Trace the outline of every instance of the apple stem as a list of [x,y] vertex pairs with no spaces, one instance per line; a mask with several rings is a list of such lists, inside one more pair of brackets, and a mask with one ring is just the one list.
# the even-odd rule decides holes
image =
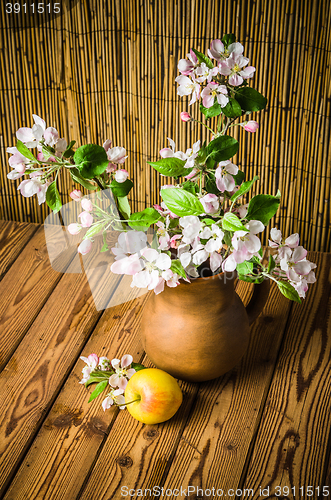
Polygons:
[[137,402],[141,400],[141,398],[137,398],[139,399],[136,399],[122,405],[120,406],[126,406],[135,402]]

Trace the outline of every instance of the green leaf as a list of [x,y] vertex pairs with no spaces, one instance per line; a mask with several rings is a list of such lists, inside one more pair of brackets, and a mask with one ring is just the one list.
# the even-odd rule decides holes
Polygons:
[[267,273],[270,274],[272,272],[276,265],[274,258],[270,255],[269,258]]
[[236,175],[232,175],[234,179],[237,186],[242,184],[242,183],[245,178],[245,173],[243,171],[239,170],[238,169],[238,173]]
[[89,228],[85,234],[83,239],[86,239],[94,237],[96,235],[103,230],[104,226],[108,223],[106,222],[102,222],[100,223],[94,224]]
[[100,251],[101,252],[105,252],[109,250],[109,248],[106,240],[107,236],[107,232],[105,231],[103,231],[103,245]]
[[18,140],[16,146],[17,150],[25,157],[29,159],[31,162],[36,163],[37,163],[37,161],[33,154],[31,152],[22,141]]
[[180,217],[190,215],[200,215],[205,211],[201,203],[197,198],[197,197],[189,192],[179,188],[165,188],[161,190],[161,196],[166,205],[169,210]]
[[106,388],[108,384],[108,382],[106,379],[105,381],[99,382],[94,390],[90,396],[88,403],[89,403],[92,401],[102,393]]
[[64,158],[68,158],[74,155],[74,152],[72,148],[76,142],[77,141],[71,141],[67,147],[63,155]]
[[255,176],[251,181],[247,181],[242,184],[238,191],[237,191],[232,195],[231,200],[233,202],[246,193],[250,190],[254,182],[260,178],[257,176]]
[[106,169],[108,165],[109,161],[106,152],[102,146],[92,144],[88,144],[78,148],[74,155],[74,159],[76,166],[80,172],[82,176],[86,179],[91,179],[96,176],[102,174]]
[[[55,151],[53,148],[46,147],[45,145],[42,145],[42,153],[46,161],[51,157],[54,155]],[[51,151],[49,150],[50,148],[51,150]]]
[[210,157],[214,160],[218,162],[226,160],[230,158],[236,154],[238,150],[239,145],[237,140],[231,136],[226,135],[224,136],[220,136],[215,139],[208,144],[207,148],[207,152]]
[[202,222],[208,226],[212,226],[210,225],[215,224],[216,221],[213,219],[209,218],[206,218],[202,219]]
[[229,98],[229,102],[226,106],[222,108],[222,111],[224,115],[230,118],[235,118],[241,116],[242,112],[241,108],[239,104],[235,99],[231,98]]
[[237,264],[236,268],[237,272],[241,275],[245,275],[250,274],[253,272],[253,263],[248,261],[244,261],[243,263]]
[[226,212],[222,220],[222,227],[224,230],[231,231],[235,231],[242,230],[247,231],[247,228],[245,228],[239,219],[236,215],[230,212]]
[[208,108],[204,107],[202,103],[200,105],[200,111],[204,114],[207,119],[220,115],[222,111],[222,109],[220,105],[216,100],[212,106]]
[[127,196],[133,186],[133,182],[129,179],[128,179],[124,182],[120,183],[115,180],[114,179],[110,185],[110,187],[113,193],[117,198]]
[[70,169],[70,174],[73,181],[81,185],[87,189],[90,190],[96,190],[97,188],[97,186],[88,181],[81,176],[78,170],[79,169],[73,168]]
[[261,221],[265,225],[267,225],[270,219],[274,216],[278,209],[280,203],[280,199],[270,195],[259,194],[252,198],[249,203],[247,215],[244,217],[248,220],[257,220]]
[[236,39],[235,35],[233,34],[225,34],[221,40],[226,48],[230,45],[230,44],[235,43]]
[[168,229],[173,229],[177,227],[179,222],[179,219],[177,218],[171,218],[169,222]]
[[218,195],[220,194],[220,192],[217,187],[215,177],[213,177],[209,175],[207,175],[206,178],[206,185],[205,187],[208,193],[210,193]]
[[117,199],[118,205],[119,210],[125,219],[129,219],[130,217],[131,212],[130,205],[126,196],[122,197],[118,197]]
[[151,207],[149,207],[138,213],[131,214],[128,224],[132,228],[139,231],[145,231],[152,224],[156,223],[161,217],[158,211]]
[[56,182],[54,180],[48,187],[46,193],[46,201],[47,205],[51,208],[54,213],[56,213],[61,209],[62,205],[61,199],[58,191],[56,186]]
[[183,189],[193,194],[195,194],[199,191],[199,187],[197,183],[195,182],[189,181],[183,185],[182,188]]
[[250,112],[262,110],[267,106],[267,100],[264,96],[254,89],[250,87],[243,87],[236,90],[236,99],[243,110]]
[[133,363],[135,362],[131,363],[131,368],[136,369],[134,370],[139,371],[146,368],[144,365],[137,363]]
[[188,169],[184,167],[185,161],[178,158],[172,157],[164,158],[155,162],[146,162],[149,164],[161,174],[165,176],[178,177],[183,175],[187,175],[193,169]]
[[177,260],[172,260],[171,267],[170,266],[171,271],[172,271],[180,276],[185,279],[187,278],[186,273],[179,259],[175,259]]
[[264,278],[262,277],[258,278],[254,278],[247,276],[243,274],[239,274],[238,272],[238,279],[240,279],[242,281],[248,282],[250,283],[259,284],[263,282],[264,280]]
[[285,297],[293,301],[297,302],[301,304],[301,300],[298,293],[292,285],[291,286],[288,282],[282,281],[278,281],[277,284],[280,291]]
[[206,56],[200,52],[195,49],[192,49],[192,50],[195,54],[197,57],[199,62],[201,63],[205,63],[206,65],[209,69],[213,69],[214,67],[214,65],[210,58]]

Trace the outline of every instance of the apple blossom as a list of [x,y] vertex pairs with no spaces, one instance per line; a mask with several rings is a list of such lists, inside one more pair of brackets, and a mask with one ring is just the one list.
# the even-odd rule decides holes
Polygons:
[[91,251],[92,247],[92,240],[88,238],[86,238],[79,245],[77,250],[80,254],[85,255]]
[[186,153],[185,153],[187,160],[184,166],[186,168],[193,168],[193,167],[195,163],[195,159],[197,158],[200,148],[200,140],[198,140],[193,146],[192,148],[187,149]]
[[238,172],[238,166],[232,163],[228,160],[218,162],[218,166],[215,172],[216,184],[218,189],[222,192],[226,191],[230,192],[234,189],[235,185],[235,181],[232,175],[236,175]]
[[261,240],[255,235],[264,230],[264,225],[259,220],[252,220],[245,226],[246,230],[235,231],[231,241],[234,250],[223,262],[222,267],[224,271],[231,272],[235,270],[237,264],[250,260],[255,255],[257,255],[261,247]]
[[80,382],[81,384],[85,384],[88,380],[92,371],[98,366],[99,361],[99,357],[96,354],[92,353],[94,354],[90,354],[87,358],[83,356],[79,357],[88,365],[82,369],[83,376],[82,380]]
[[183,243],[189,244],[193,242],[194,239],[198,236],[200,231],[202,227],[202,223],[201,222],[197,216],[184,216],[179,219],[179,223],[180,225],[183,229],[182,234],[183,232],[183,240],[182,238]]
[[124,390],[129,380],[136,371],[136,370],[130,367],[133,361],[132,355],[124,355],[120,360],[116,358],[112,359],[111,364],[115,372],[114,374],[110,376],[109,380],[109,384],[113,387],[117,387],[120,389]]
[[218,69],[217,67],[211,68],[213,69],[208,68],[206,64],[205,63],[201,63],[201,65],[196,68],[195,71],[195,81],[201,83],[202,83],[206,80],[211,83],[212,78],[218,74]]
[[29,148],[36,147],[41,140],[46,129],[46,122],[41,118],[38,115],[32,114],[35,123],[32,128],[24,127],[20,128],[16,133],[17,139],[22,141]]
[[199,62],[196,55],[192,49],[190,49],[190,53],[188,54],[187,55],[188,60],[184,59],[181,59],[178,64],[178,68],[181,73],[186,76],[192,74],[194,69],[198,63]]
[[[242,84],[244,79],[247,79],[252,77],[255,71],[254,67],[250,66],[244,69],[245,66],[247,66],[249,59],[243,56],[239,51],[233,50],[230,55],[226,60],[220,61],[219,66],[219,73],[224,76],[229,76],[229,84],[234,86],[238,86]],[[229,46],[229,50],[231,50],[230,48],[232,44]]]
[[129,232],[124,232],[119,235],[118,240],[114,248],[110,248],[115,256],[115,260],[121,259],[127,256],[127,254],[133,254],[139,252],[147,246],[147,236],[144,232],[140,231],[127,231]]
[[285,271],[288,278],[290,280],[293,282],[300,282],[301,276],[305,276],[310,273],[312,269],[316,267],[316,264],[309,262],[311,261],[306,260],[307,250],[301,246],[297,246],[293,251],[292,256],[284,256],[280,261],[280,268]]
[[192,81],[189,77],[181,75],[181,76],[176,77],[175,80],[179,85],[177,89],[177,94],[181,96],[187,95],[191,95],[192,93],[192,98],[189,104],[189,105],[193,104],[198,100],[200,99],[200,85],[197,83]]
[[211,42],[210,49],[207,50],[208,55],[211,59],[215,59],[218,61],[220,61],[224,55],[224,45],[221,40],[217,39]]
[[77,202],[81,200],[82,197],[83,199],[83,193],[79,190],[73,190],[69,195],[73,200]]
[[215,194],[209,193],[201,198],[200,199],[200,203],[201,202],[206,213],[207,214],[215,214],[218,212],[219,208],[219,199]]
[[117,260],[112,264],[110,269],[113,273],[118,274],[134,275],[140,272],[144,267],[144,261],[138,257],[137,253],[131,255]]
[[205,87],[201,93],[201,97],[203,98],[203,107],[209,108],[214,105],[215,97],[220,107],[224,107],[228,104],[229,100],[227,96],[228,93],[225,85],[220,85],[215,82],[211,82]]
[[38,175],[38,177],[27,179],[21,182],[17,189],[19,190],[24,197],[30,197],[37,193],[38,204],[44,203],[46,199],[46,193],[48,186],[50,182],[49,181],[43,182],[40,180]]
[[103,400],[102,405],[103,410],[105,411],[108,409],[110,409],[113,404],[119,407],[120,411],[126,408],[125,402],[124,391],[123,389],[112,389],[105,399]]
[[159,250],[168,250],[170,247],[170,238],[169,234],[167,230],[167,226],[169,225],[169,217],[167,217],[166,221],[166,225],[164,222],[160,221],[157,222],[156,225],[158,227],[157,234],[159,238]]
[[58,141],[59,140],[59,136],[58,132],[55,128],[51,127],[48,127],[44,132],[43,136],[45,140],[45,143],[51,147],[54,147]]
[[171,138],[167,138],[171,147],[171,149],[169,148],[164,148],[159,151],[159,153],[162,158],[175,157],[179,158],[180,159],[185,160],[187,159],[186,154],[180,151],[175,152],[175,147],[176,149],[175,143]]
[[253,120],[249,120],[251,121],[246,121],[242,123],[238,124],[244,128],[244,130],[253,133],[255,133],[258,128],[259,128],[259,124],[255,121]]
[[111,163],[115,163],[120,164],[124,163],[126,158],[127,158],[125,148],[117,146],[115,147],[106,149],[108,159]]
[[122,183],[126,181],[129,175],[128,171],[125,169],[120,169],[115,172],[115,179],[118,183]]

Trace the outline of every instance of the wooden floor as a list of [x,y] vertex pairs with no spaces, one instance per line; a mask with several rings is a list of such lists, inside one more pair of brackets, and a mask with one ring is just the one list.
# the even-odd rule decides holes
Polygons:
[[[331,497],[326,491],[331,482],[331,327],[330,312],[331,254],[312,253],[309,258],[317,263],[317,283],[311,286],[303,305],[289,303],[273,286],[264,312],[253,325],[250,346],[240,365],[219,379],[201,384],[180,383],[184,394],[183,404],[173,419],[161,425],[146,426],[133,419],[127,411],[102,410],[99,399],[88,405],[88,391],[79,382],[84,364],[78,357],[93,352],[113,358],[130,352],[136,362],[148,363],[139,341],[139,320],[147,295],[102,311],[95,307],[88,280],[84,274],[63,274],[51,269],[42,226],[1,221],[0,226],[0,387],[0,446],[1,450],[0,483],[1,498],[14,500],[25,499],[93,500],[143,497],[138,489],[165,488],[154,491],[154,496],[147,491],[143,498],[186,498],[195,499],[218,498],[322,499]],[[241,282],[237,290],[245,303],[250,295],[250,286]]]

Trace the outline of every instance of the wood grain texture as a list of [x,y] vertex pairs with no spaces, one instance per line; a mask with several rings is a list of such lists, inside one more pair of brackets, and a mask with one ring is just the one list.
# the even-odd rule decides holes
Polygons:
[[[121,486],[125,485],[135,489],[139,488],[143,489],[158,486],[173,488],[190,484],[221,486],[222,481],[228,480],[231,487],[239,478],[259,414],[259,407],[263,404],[264,392],[269,382],[291,304],[278,295],[276,301],[274,288],[271,297],[263,315],[255,324],[249,351],[240,365],[220,379],[208,383],[198,384],[185,384],[185,413],[180,413],[168,423],[157,425],[159,433],[153,448],[146,452],[140,437],[143,430],[138,428],[130,442],[123,447],[124,424],[128,421],[123,419],[123,428],[118,420],[110,433],[81,498],[87,500],[95,492],[96,497],[101,499],[120,498]],[[104,472],[106,464],[114,463],[115,458],[114,445],[119,438],[122,449],[131,449],[132,464],[128,470],[123,471],[121,480],[116,470],[105,477]],[[239,292],[246,303],[251,291],[247,283],[242,283]],[[177,428],[178,420],[184,416],[181,427]],[[273,323],[268,322],[273,307]],[[231,470],[231,482],[229,476]]]
[[[310,287],[303,307],[296,304],[292,311],[284,340],[262,417],[257,439],[249,463],[248,473],[245,482],[245,487],[255,488],[262,484],[270,488],[270,496],[277,486],[296,487],[297,491],[302,486],[329,486],[331,483],[324,483],[330,452],[328,445],[330,437],[331,421],[331,313],[331,255],[312,254],[309,258],[317,263],[317,284]],[[293,491],[286,498],[293,499]],[[318,496],[315,489],[313,499]],[[304,498],[310,497],[306,493]]]
[[[19,344],[58,283],[64,275],[53,270],[49,261],[43,226],[41,225],[16,260],[14,264],[5,275],[0,284],[0,295],[2,299],[0,305],[0,371],[2,370]],[[73,247],[63,260],[63,270],[68,266],[77,252]]]
[[[189,109],[195,119],[201,116],[196,107],[188,108],[188,100],[176,94],[177,63],[193,47],[205,52],[213,39],[232,32],[245,47],[245,53],[257,70],[251,85],[268,97],[268,108],[258,115],[252,114],[249,118],[258,120],[261,126],[256,134],[247,134],[242,130],[232,129],[241,146],[234,160],[246,173],[246,180],[258,174],[261,179],[252,192],[276,194],[278,187],[282,192],[281,207],[273,222],[287,235],[299,231],[303,244],[311,250],[331,251],[330,159],[331,69],[331,7],[329,1],[285,0],[270,3],[263,0],[204,0],[156,1],[138,0],[62,0],[61,14],[54,16],[26,15],[22,13],[9,16],[4,13],[5,1],[0,5],[0,122],[1,186],[2,218],[15,220],[43,222],[48,210],[44,203],[39,207],[36,197],[24,198],[17,193],[17,183],[6,178],[9,169],[6,148],[15,144],[15,132],[19,126],[32,126],[32,113],[42,114],[49,126],[54,126],[69,140],[76,139],[79,145],[89,142],[101,144],[110,137],[114,145],[125,146],[129,156],[126,165],[135,184],[131,199],[133,210],[139,210],[159,201],[160,184],[169,184],[170,179],[160,177],[145,161],[159,159],[159,150],[167,145],[167,137],[174,139],[178,150],[186,151],[199,137],[202,141],[208,138],[204,129],[179,120],[180,111]],[[66,202],[73,186],[68,174],[60,177],[60,192]],[[52,61],[42,67],[38,61]]]
[[[92,403],[88,403],[89,394],[95,386],[86,390],[79,382],[82,377],[81,371],[85,364],[79,359],[73,369],[23,462],[5,497],[7,499],[35,499],[40,498],[57,499],[67,498],[70,491],[70,498],[78,498],[84,483],[118,414],[118,410],[114,408],[104,413],[101,403],[104,396],[100,397]],[[146,302],[147,295],[134,300],[138,290],[133,288],[128,292],[127,283],[120,284],[118,291],[126,302],[106,310],[96,326],[90,339],[81,354],[86,356],[93,352],[112,358],[128,353],[132,354],[136,362],[142,362],[143,354],[138,333],[141,311]],[[132,429],[134,422],[130,421],[127,429]]]
[[[45,415],[53,402],[80,353],[83,346],[101,314],[96,310],[88,282],[84,274],[68,274],[62,278],[38,316],[0,375],[1,396],[0,411],[0,495],[3,491],[38,430]],[[109,290],[116,290],[120,277],[116,277],[109,285]]]
[[22,251],[32,236],[37,230],[39,226],[36,224],[18,223],[1,220],[0,223],[0,281],[6,272],[15,261]]

